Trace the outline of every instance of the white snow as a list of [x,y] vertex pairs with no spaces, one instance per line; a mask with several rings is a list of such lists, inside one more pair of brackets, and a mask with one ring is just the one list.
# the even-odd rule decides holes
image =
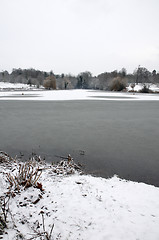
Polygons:
[[[50,165],[43,172],[40,180],[44,189],[43,193],[39,189],[32,187],[22,191],[10,200],[9,208],[12,213],[12,220],[8,224],[10,229],[6,229],[6,233],[3,237],[4,240],[16,239],[16,233],[21,233],[25,239],[31,239],[36,230],[43,231],[42,226],[42,216],[39,212],[43,211],[45,222],[45,229],[49,232],[51,228],[52,224],[54,224],[52,239],[71,240],[118,240],[151,240],[159,240],[159,188],[141,183],[137,183],[120,179],[116,176],[109,179],[99,178],[87,175],[81,175],[77,174],[69,176],[59,176],[54,174]],[[0,191],[2,195],[5,191],[8,184],[5,180],[5,173],[9,171],[6,167],[0,165]],[[38,198],[39,194],[43,197],[35,204],[32,203]],[[16,226],[13,230],[13,221]],[[15,167],[13,163],[12,170]]]
[[121,100],[119,101],[124,101],[149,100],[159,100],[159,94],[151,94],[131,93],[125,92],[127,93],[115,92],[111,92],[92,90],[50,90],[46,91],[46,90],[35,91],[31,91],[27,90],[29,91],[1,91],[0,94],[0,100],[25,100],[38,101],[36,100],[44,101],[48,101],[79,100],[95,100],[104,101],[111,100],[116,101]]
[[37,87],[33,85],[31,86],[26,84],[20,83],[14,83],[4,82],[0,82],[0,90],[10,89],[14,90],[21,89],[27,90],[30,89],[34,89]]

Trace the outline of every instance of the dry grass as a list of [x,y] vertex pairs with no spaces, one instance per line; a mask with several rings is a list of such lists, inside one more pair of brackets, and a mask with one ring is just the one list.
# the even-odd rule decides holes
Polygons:
[[28,161],[30,162],[23,163],[19,163],[17,167],[18,172],[14,175],[13,173],[8,173],[6,174],[8,182],[9,182],[10,186],[10,188],[14,188],[14,189],[19,191],[21,188],[21,187],[25,188],[23,189],[33,186],[37,187],[37,183],[42,173],[42,169],[40,167],[36,167],[35,163],[32,161]]

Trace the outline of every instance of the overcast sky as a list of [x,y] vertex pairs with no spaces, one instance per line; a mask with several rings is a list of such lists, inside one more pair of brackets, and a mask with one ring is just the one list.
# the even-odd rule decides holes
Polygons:
[[53,70],[54,73],[68,73],[77,74],[84,71],[90,71],[94,76],[106,71],[121,70],[124,66],[128,72],[132,72],[140,65],[147,68],[151,71],[155,69],[159,72],[159,0],[0,0],[0,71],[5,70],[11,71],[14,68],[33,68],[45,71]]

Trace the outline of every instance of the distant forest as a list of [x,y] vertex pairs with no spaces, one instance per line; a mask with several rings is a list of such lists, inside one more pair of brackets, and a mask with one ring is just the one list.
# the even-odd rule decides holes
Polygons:
[[[122,90],[126,84],[150,83],[159,84],[159,73],[155,69],[151,72],[145,68],[140,66],[131,74],[127,74],[126,68],[123,68],[119,71],[115,70],[111,72],[106,72],[102,73],[97,76],[93,76],[89,71],[82,72],[75,76],[67,74],[61,73],[63,74],[54,74],[53,71],[47,72],[37,70],[33,69],[13,69],[11,73],[4,71],[0,72],[0,81],[3,82],[18,83],[22,83],[31,85],[35,85],[38,87],[42,85],[46,88],[51,89],[89,89],[110,90],[114,90],[116,89],[111,89],[114,82],[119,82],[123,84],[123,88],[117,90]],[[51,81],[53,81],[53,85],[50,84]]]

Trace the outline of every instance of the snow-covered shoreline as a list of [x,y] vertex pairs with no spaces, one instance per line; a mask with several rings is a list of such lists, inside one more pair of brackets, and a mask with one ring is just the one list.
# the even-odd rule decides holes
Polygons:
[[[107,239],[112,240],[132,240],[136,239],[147,240],[159,240],[159,201],[159,188],[142,183],[123,180],[115,176],[109,179],[99,178],[88,175],[81,175],[77,173],[70,175],[59,175],[55,174],[52,165],[46,165],[39,180],[43,187],[43,191],[33,186],[22,190],[9,200],[9,207],[12,217],[7,224],[9,229],[5,229],[6,234],[2,235],[4,240],[21,239],[16,236],[23,237],[22,239],[34,239],[31,237],[36,236],[36,231],[43,232],[42,213],[45,221],[45,230],[49,232],[54,223],[54,226],[51,239],[72,240],[97,240],[103,240]],[[0,188],[1,196],[5,193],[9,184],[6,178],[6,173],[11,172],[13,174],[19,163],[14,160],[10,165],[0,164]],[[40,237],[36,237],[35,239],[40,239]]]

